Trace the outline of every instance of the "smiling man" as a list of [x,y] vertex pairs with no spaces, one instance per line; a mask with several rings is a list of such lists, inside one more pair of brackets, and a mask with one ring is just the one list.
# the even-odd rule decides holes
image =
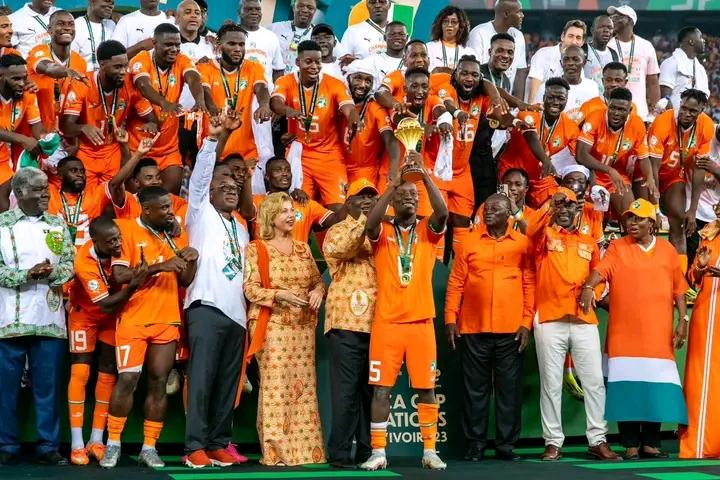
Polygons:
[[112,39],[118,41],[128,49],[128,57],[131,58],[143,50],[149,50],[153,48],[152,38],[155,28],[162,23],[172,23],[172,20],[163,11],[159,10],[159,0],[141,0],[139,9],[120,18],[112,35]]
[[592,80],[583,76],[583,67],[586,62],[586,55],[582,48],[575,46],[570,46],[562,53],[561,62],[563,70],[562,78],[567,81],[570,87],[566,106],[564,110],[574,121],[579,122],[578,120],[581,116],[580,108],[587,101],[598,96],[599,92],[598,85]]
[[291,3],[293,15],[293,19],[290,20],[272,23],[268,28],[271,31],[278,37],[280,47],[286,67],[285,73],[289,73],[293,70],[297,56],[297,49],[300,42],[311,39],[314,26],[312,23],[313,18],[317,10],[317,0],[296,0]]
[[616,52],[608,47],[608,44],[613,35],[613,25],[612,21],[608,15],[600,15],[594,19],[591,29],[592,38],[583,48],[586,54],[587,61],[584,67],[584,73],[586,77],[596,82],[602,91],[602,74],[604,66],[611,62],[617,61],[618,57]]

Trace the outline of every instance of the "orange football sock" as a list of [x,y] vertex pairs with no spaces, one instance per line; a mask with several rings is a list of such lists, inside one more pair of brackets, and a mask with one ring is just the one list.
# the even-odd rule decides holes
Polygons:
[[154,448],[162,430],[163,426],[163,422],[158,422],[145,419],[143,427],[144,434],[143,445],[145,446]]
[[83,425],[84,415],[85,389],[90,375],[90,364],[77,363],[71,365],[71,370],[68,388],[69,419],[71,428],[82,428]]
[[435,450],[438,417],[439,413],[439,405],[437,404],[417,403],[418,418],[423,444],[425,450]]
[[687,254],[681,254],[679,255],[680,259],[681,267],[684,274],[686,274],[688,269],[688,258]]
[[117,375],[101,372],[99,371],[95,389],[95,407],[93,417],[93,429],[104,430],[107,423],[109,404],[113,389],[117,379]]
[[124,426],[128,417],[116,417],[110,414],[109,414],[107,418],[108,438],[108,444],[112,443],[119,444]]
[[371,442],[371,446],[373,450],[384,450],[387,444],[387,428],[388,422],[383,422],[377,423],[371,422],[370,427]]

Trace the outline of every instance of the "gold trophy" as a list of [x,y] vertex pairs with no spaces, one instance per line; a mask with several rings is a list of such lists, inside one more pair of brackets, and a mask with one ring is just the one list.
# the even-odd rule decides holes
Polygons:
[[[418,142],[424,137],[424,129],[418,120],[414,118],[404,118],[398,124],[394,133],[396,137],[405,147],[406,151],[417,151]],[[414,165],[405,165],[401,170],[401,178],[406,182],[416,182],[422,179],[423,173],[421,169]]]

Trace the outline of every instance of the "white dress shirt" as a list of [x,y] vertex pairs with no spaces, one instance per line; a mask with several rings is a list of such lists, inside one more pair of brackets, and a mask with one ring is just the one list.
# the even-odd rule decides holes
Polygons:
[[694,88],[702,91],[710,96],[707,72],[701,62],[696,57],[692,60],[688,58],[686,53],[681,48],[676,48],[672,55],[668,58],[664,60],[660,66],[660,73],[659,82],[661,86],[665,86],[672,89],[672,92],[670,100],[674,109],[679,109],[680,103],[680,96],[687,89]]
[[82,56],[87,61],[87,71],[92,72],[99,69],[99,63],[95,56],[97,48],[103,41],[110,39],[114,31],[116,24],[110,19],[103,19],[101,23],[89,22],[86,15],[75,19],[75,25],[76,33],[71,48]]
[[25,58],[32,48],[37,45],[50,43],[50,36],[48,32],[49,18],[58,8],[54,6],[50,7],[46,15],[42,15],[32,10],[29,3],[8,16],[13,26],[13,33],[11,41],[12,46],[20,52]]
[[[498,33],[495,29],[492,20],[478,25],[470,31],[468,42],[468,47],[472,48],[476,53],[481,64],[488,63],[490,59],[489,52],[492,37]],[[514,58],[510,68],[505,72],[513,86],[514,80],[517,70],[527,68],[526,49],[526,45],[524,37],[521,31],[511,26],[508,31],[515,41]]]
[[155,28],[162,23],[167,23],[174,24],[174,20],[168,17],[165,12],[161,11],[158,15],[150,16],[143,14],[139,9],[120,18],[112,35],[112,39],[120,42],[128,49],[141,41],[152,37],[154,33]]
[[[27,216],[17,208],[0,214],[0,338],[35,335],[59,338],[67,338],[62,287],[73,275],[74,248],[67,226],[61,217],[45,213],[37,217]],[[54,270],[48,278],[37,280],[27,280],[27,270],[48,259]],[[52,245],[61,247],[59,254],[53,251]]]
[[[188,208],[186,218],[186,226],[190,245],[199,252],[196,276],[186,292],[185,309],[198,300],[204,305],[215,307],[235,322],[246,328],[247,321],[245,300],[243,290],[245,259],[245,249],[250,240],[246,228],[234,220],[235,229],[210,203],[209,190],[215,164],[217,142],[206,138],[197,156],[195,166],[189,182]],[[224,272],[234,260],[239,267],[233,278],[229,278]],[[233,235],[234,241],[240,248],[240,259],[234,259],[231,244]]]

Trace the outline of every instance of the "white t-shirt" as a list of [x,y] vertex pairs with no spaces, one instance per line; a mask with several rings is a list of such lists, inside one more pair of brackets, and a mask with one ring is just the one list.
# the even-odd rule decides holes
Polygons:
[[660,70],[659,85],[668,87],[672,89],[671,100],[672,106],[677,110],[680,105],[680,95],[687,89],[694,88],[702,91],[710,95],[707,73],[703,65],[697,58],[690,60],[682,49],[676,48],[672,55],[668,58],[664,60],[660,66]]
[[[345,83],[346,79],[345,75],[342,70],[342,69],[338,60],[334,62],[321,64],[321,73],[324,75],[329,75]],[[299,70],[296,64],[291,71],[291,73],[298,73]]]
[[[489,51],[492,37],[498,33],[495,29],[492,20],[478,25],[471,30],[469,35],[468,46],[474,50],[481,64],[489,63],[490,58]],[[521,31],[512,26],[507,32],[515,39],[515,49],[513,61],[509,69],[505,72],[510,81],[512,86],[517,69],[523,69],[528,67],[526,55],[526,45],[524,37]]]
[[375,72],[374,75],[374,88],[379,87],[385,77],[390,73],[402,67],[403,59],[394,58],[387,55],[387,53],[379,53],[371,56],[369,59]]
[[612,50],[606,47],[605,50],[598,50],[587,44],[587,61],[584,67],[584,75],[595,82],[598,86],[601,94],[603,92],[602,73],[604,66],[613,61]]
[[349,54],[359,59],[366,58],[372,55],[385,52],[386,48],[386,42],[384,36],[384,29],[369,20],[348,27],[343,36],[340,45],[339,52],[339,56]]
[[570,90],[568,94],[568,100],[564,110],[573,120],[578,121],[580,118],[580,107],[587,101],[600,95],[600,91],[597,84],[593,80],[583,77],[580,83],[576,85],[570,85]]
[[473,55],[477,57],[477,55],[474,49],[466,46],[450,47],[445,47],[445,58],[443,55],[443,45],[441,41],[433,41],[426,44],[430,61],[430,71],[438,67],[447,67],[453,69],[456,67],[456,59],[458,60],[465,55]]
[[626,66],[630,64],[631,50],[633,55],[627,87],[631,92],[633,96],[633,100],[637,108],[637,114],[645,121],[649,114],[647,99],[646,77],[649,75],[658,75],[660,72],[655,49],[651,43],[638,35],[634,35],[632,42],[623,42],[613,37],[608,46],[618,53],[619,61],[625,64]]
[[[181,53],[186,55],[195,63],[204,57],[211,59],[215,58],[212,45],[207,40],[205,36],[199,36],[197,43],[193,42],[185,42],[181,43]],[[187,84],[185,84],[181,93],[179,103],[186,108],[191,108],[196,104]]]
[[[717,219],[714,210],[714,206],[720,202],[720,184],[713,174],[706,172],[704,179],[703,189],[700,195],[696,214],[696,218],[705,222],[710,222]],[[712,141],[710,158],[715,162],[720,164],[720,144],[715,137]],[[686,188],[686,209],[689,209],[691,198],[691,183],[687,181]]]
[[41,44],[46,44],[50,43],[50,36],[47,31],[50,15],[59,9],[52,5],[45,16],[34,11],[30,8],[30,4],[25,4],[22,8],[9,15],[9,19],[13,27],[13,34],[11,40],[12,46],[20,52],[25,58],[34,46]]
[[158,15],[150,16],[143,14],[139,9],[120,18],[112,35],[112,39],[121,42],[127,49],[146,39],[152,38],[155,28],[162,23],[169,23],[174,24],[174,19],[167,17],[166,13],[161,11]]
[[[71,48],[79,53],[87,61],[88,73],[99,69],[99,65],[97,61],[93,62],[94,52],[103,41],[110,39],[116,26],[115,22],[110,19],[103,19],[101,23],[88,22],[86,16],[75,18],[75,27],[76,29],[75,38],[72,44]],[[88,23],[90,27],[88,30]]]
[[549,78],[557,77],[561,77],[563,74],[561,63],[561,54],[559,45],[539,48],[532,58],[528,74],[528,78],[539,79],[541,84],[534,98],[528,100],[531,103],[541,103],[545,89],[544,84]]
[[257,30],[248,32],[246,43],[246,49],[245,58],[260,63],[265,69],[266,79],[269,86],[273,84],[273,70],[285,70],[285,66],[278,38],[273,32],[261,26]]
[[311,39],[311,35],[313,26],[312,24],[305,29],[293,29],[291,20],[273,23],[267,28],[277,36],[285,65],[285,73],[290,73],[294,69],[297,56],[297,47],[300,42]]
[[[229,292],[242,292],[244,279],[243,270],[245,263],[245,249],[250,240],[247,230],[238,221],[231,222],[223,218],[210,203],[209,192],[215,161],[217,142],[205,140],[197,156],[196,164],[190,179],[186,223],[189,245],[196,249],[200,254],[197,265],[197,272],[186,292],[185,303],[186,308],[196,301],[216,308],[235,322],[245,327],[246,323],[246,306],[243,295]],[[234,255],[232,244],[236,244],[239,250],[236,254],[239,258]]]

